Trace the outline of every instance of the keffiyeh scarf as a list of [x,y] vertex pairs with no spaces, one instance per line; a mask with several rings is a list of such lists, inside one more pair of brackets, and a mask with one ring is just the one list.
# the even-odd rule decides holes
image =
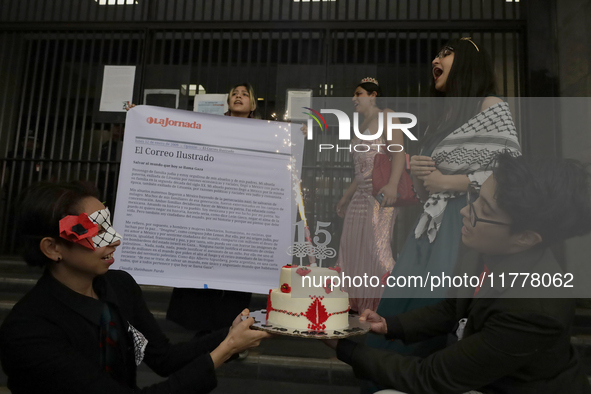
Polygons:
[[[493,158],[500,152],[507,151],[516,156],[520,154],[520,147],[515,126],[513,122],[508,103],[500,102],[477,114],[442,140],[436,147],[431,156],[438,170],[444,175],[466,174],[473,185],[479,188],[492,173],[490,166]],[[446,192],[433,193],[424,204],[424,210],[415,229],[415,237],[419,238],[425,231],[431,243],[435,240],[439,229],[448,200],[466,194],[462,192]]]

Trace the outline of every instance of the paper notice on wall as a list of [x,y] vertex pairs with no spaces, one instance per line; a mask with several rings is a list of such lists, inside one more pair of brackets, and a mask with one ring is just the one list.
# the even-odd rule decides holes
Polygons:
[[310,118],[306,113],[310,112],[306,108],[312,106],[312,90],[293,90],[289,89],[291,90],[287,90],[287,102],[285,118],[286,120],[297,121],[304,121]]
[[228,94],[199,94],[194,96],[194,111],[197,112],[212,114],[217,115],[224,115],[228,110],[228,106],[227,102]]
[[135,76],[135,72],[136,66],[105,66],[104,71],[101,97],[99,110],[103,112],[125,112],[124,103],[131,103],[133,98],[133,91]]
[[291,167],[293,154],[301,158],[296,161],[300,167],[304,136],[297,132],[290,144],[290,125],[286,123],[220,116],[149,106],[138,106],[128,112],[117,198],[114,226],[123,236],[122,244],[116,251],[114,268],[128,271],[139,283],[179,287],[210,288],[264,293],[276,286],[281,266],[292,262],[286,251],[291,243],[292,202]]

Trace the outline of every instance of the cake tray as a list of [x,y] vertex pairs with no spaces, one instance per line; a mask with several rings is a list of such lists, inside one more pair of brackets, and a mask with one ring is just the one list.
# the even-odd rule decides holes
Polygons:
[[[370,323],[359,321],[359,315],[349,315],[349,325],[346,329],[317,331],[301,329],[295,329],[292,327],[288,327],[273,323],[268,323],[266,319],[266,310],[252,311],[249,316],[254,318],[255,322],[250,328],[263,331],[273,334],[303,338],[318,339],[341,339],[353,336],[367,334],[370,330]],[[249,318],[242,316],[242,320]]]

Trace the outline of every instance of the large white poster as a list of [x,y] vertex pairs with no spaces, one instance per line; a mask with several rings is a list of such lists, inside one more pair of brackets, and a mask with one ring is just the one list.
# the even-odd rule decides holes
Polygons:
[[150,106],[139,106],[128,111],[114,225],[124,238],[117,251],[113,268],[128,271],[139,283],[192,288],[212,288],[263,293],[276,286],[280,267],[292,261],[285,251],[291,243],[292,185],[292,153],[301,158],[304,138],[299,131],[292,137],[288,123],[219,116]]

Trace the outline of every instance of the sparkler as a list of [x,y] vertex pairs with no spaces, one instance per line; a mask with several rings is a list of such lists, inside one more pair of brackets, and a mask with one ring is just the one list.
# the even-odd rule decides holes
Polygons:
[[[295,159],[292,155],[291,161],[292,187],[295,194],[295,197],[300,217],[304,224],[305,243],[309,246],[309,250],[313,251],[314,247],[312,243],[310,231],[307,223],[307,219],[305,213],[303,198],[301,187],[301,180],[298,176],[295,164]],[[308,256],[311,265],[316,264],[316,259],[312,252]],[[298,239],[298,242],[303,242],[303,240]]]

